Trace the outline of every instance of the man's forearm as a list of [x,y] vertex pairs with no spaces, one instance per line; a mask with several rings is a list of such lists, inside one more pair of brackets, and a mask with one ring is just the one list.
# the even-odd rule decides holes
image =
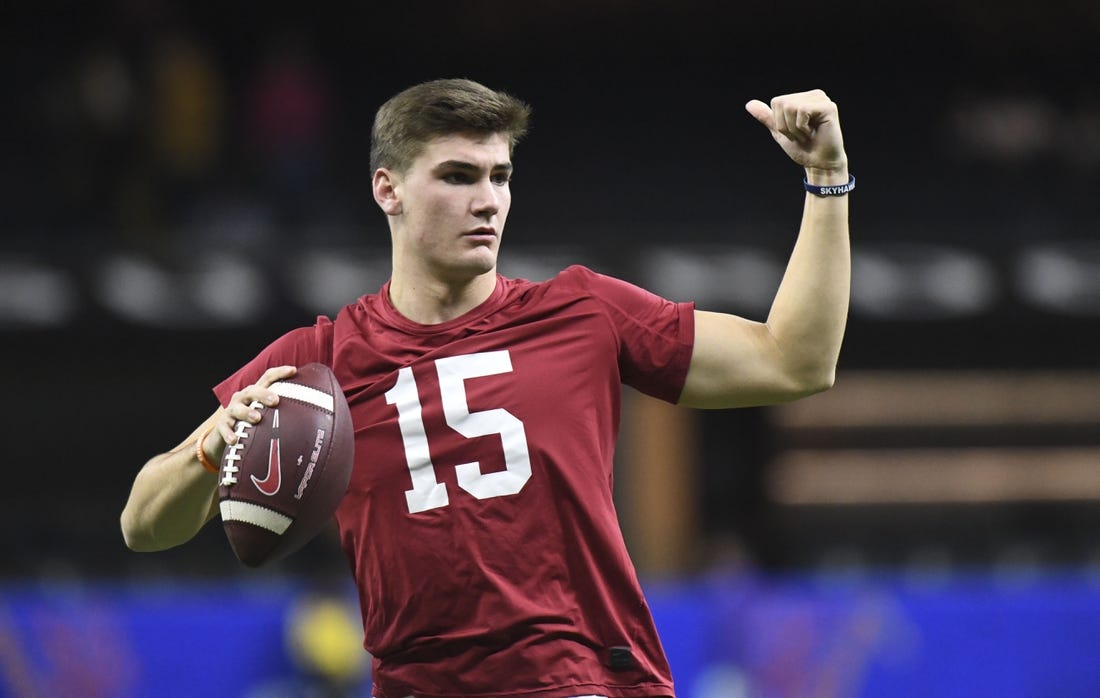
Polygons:
[[[781,348],[790,372],[809,385],[824,388],[832,384],[845,328],[849,303],[851,270],[848,213],[848,196],[817,196],[807,193],[799,235],[767,320],[768,327]],[[847,168],[827,171],[808,171],[807,177],[812,185],[839,185],[849,181]]]
[[121,527],[127,546],[136,551],[152,551],[170,548],[190,540],[210,518],[217,485],[217,478],[202,468],[191,446],[185,444],[170,452],[158,455],[149,461],[136,476],[130,495],[121,517]]

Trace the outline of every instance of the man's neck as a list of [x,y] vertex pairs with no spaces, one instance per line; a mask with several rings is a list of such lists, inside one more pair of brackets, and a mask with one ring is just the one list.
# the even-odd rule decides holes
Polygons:
[[497,277],[495,270],[458,283],[447,283],[437,279],[407,279],[396,273],[391,279],[389,287],[389,297],[392,304],[403,316],[417,323],[429,325],[450,321],[474,309],[490,297],[496,287]]

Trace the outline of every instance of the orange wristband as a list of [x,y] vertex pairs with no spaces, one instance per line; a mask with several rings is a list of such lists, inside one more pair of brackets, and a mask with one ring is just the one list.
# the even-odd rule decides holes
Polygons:
[[211,427],[198,437],[195,446],[195,453],[196,457],[204,469],[213,474],[217,474],[219,470],[217,466],[210,462],[205,453],[203,447],[206,438],[212,431],[214,427]]

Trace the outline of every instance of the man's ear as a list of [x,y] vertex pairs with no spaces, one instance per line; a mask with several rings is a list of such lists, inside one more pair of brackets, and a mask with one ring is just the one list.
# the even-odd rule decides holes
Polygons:
[[397,191],[398,181],[396,175],[386,168],[379,168],[373,173],[372,186],[374,199],[386,215],[393,216],[402,214],[402,206]]

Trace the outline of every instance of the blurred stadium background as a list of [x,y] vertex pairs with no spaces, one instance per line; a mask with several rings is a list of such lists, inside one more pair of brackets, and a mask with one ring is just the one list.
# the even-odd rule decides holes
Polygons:
[[282,11],[259,5],[120,0],[107,3],[18,3],[3,10],[3,155],[0,159],[0,339],[6,366],[2,425],[8,466],[0,501],[0,695],[362,695],[367,680],[343,561],[332,539],[320,539],[275,570],[245,571],[214,525],[180,550],[140,556],[124,548],[116,523],[133,475],[146,458],[177,443],[215,406],[210,388],[274,337],[381,285],[389,269],[386,227],[369,196],[369,128],[374,108],[405,85],[434,77],[467,76],[521,96],[536,108],[532,133],[521,146],[502,271],[541,279],[576,261],[699,306],[764,317],[801,214],[800,174],[741,108],[746,100],[821,86],[839,103],[857,189],[852,202],[854,277],[851,322],[836,389],[798,404],[768,409],[692,414],[628,393],[617,478],[620,515],[669,652],[681,696],[708,698],[748,695],[1087,695],[1100,691],[1100,87],[1100,4],[1068,2],[782,3],[643,2],[347,4]]

